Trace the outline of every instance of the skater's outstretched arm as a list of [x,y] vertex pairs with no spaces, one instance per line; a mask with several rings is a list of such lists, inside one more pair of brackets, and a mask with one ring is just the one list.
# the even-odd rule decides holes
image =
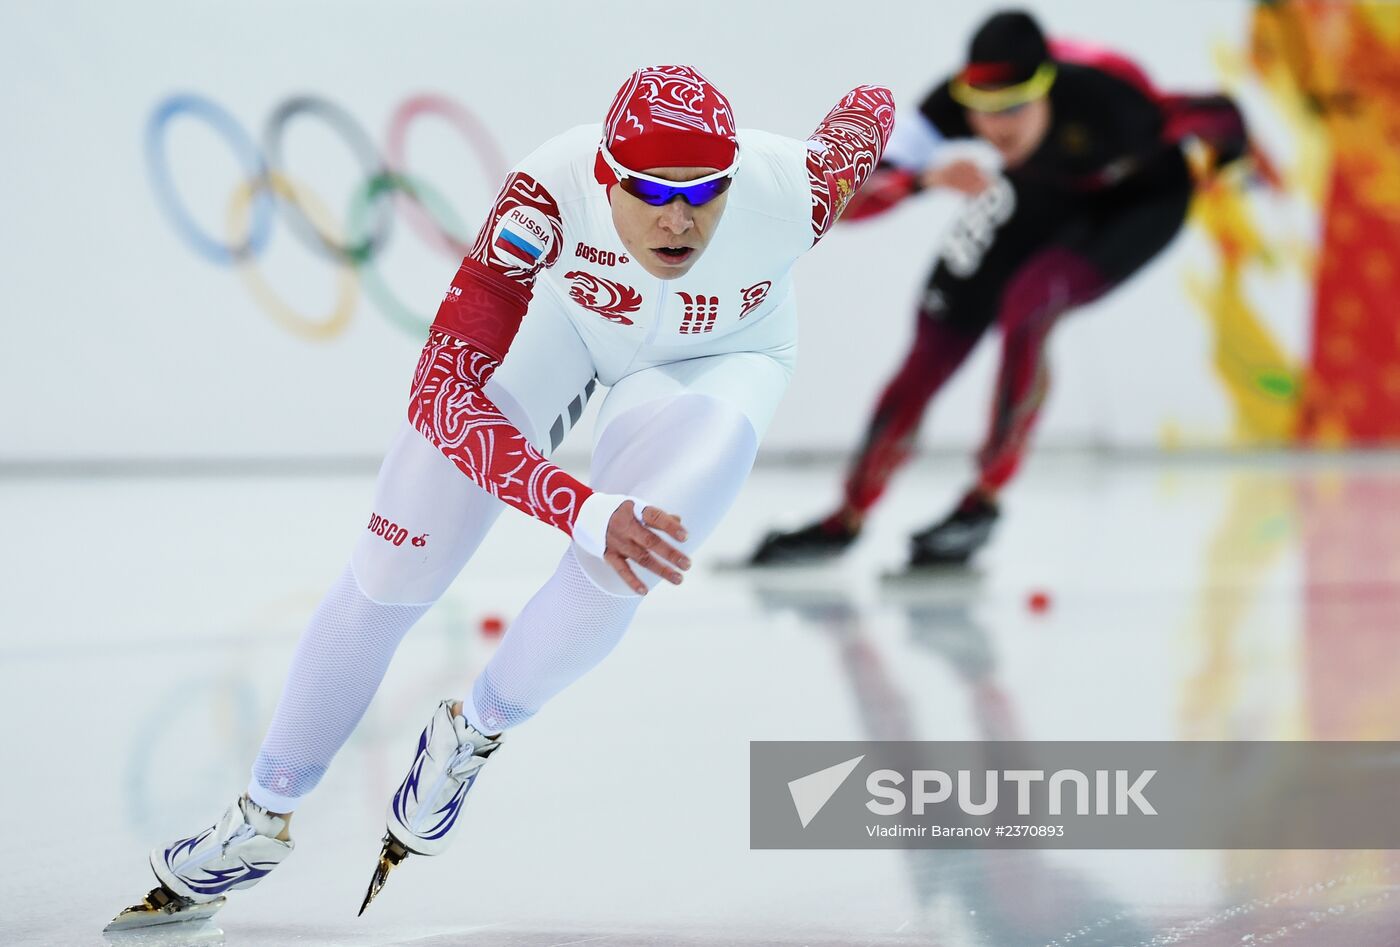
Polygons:
[[441,304],[415,373],[408,412],[411,424],[477,486],[514,507],[569,534],[586,551],[611,563],[625,579],[636,580],[626,565],[628,558],[677,584],[688,558],[658,535],[658,531],[682,542],[686,535],[677,517],[628,497],[598,494],[544,457],[486,394],[483,388],[506,355],[526,313],[538,272],[556,261],[564,241],[560,211],[549,191],[527,173],[515,172],[507,180],[494,207]]
[[1205,145],[1209,150],[1207,171],[1213,171],[1246,155],[1249,149],[1249,142],[1243,115],[1234,100],[1224,94],[1206,95],[1191,95],[1169,94],[1161,98],[1166,117],[1163,138],[1172,144],[1179,144],[1193,139]]
[[895,122],[895,104],[891,91],[883,86],[865,85],[851,90],[826,116],[808,140],[807,172],[812,194],[813,243],[820,240],[841,215],[848,203],[874,171],[889,140]]

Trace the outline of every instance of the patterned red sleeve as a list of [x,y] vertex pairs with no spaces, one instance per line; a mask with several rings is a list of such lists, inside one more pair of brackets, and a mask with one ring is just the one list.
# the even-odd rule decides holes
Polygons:
[[504,358],[525,315],[537,273],[557,260],[564,237],[559,207],[547,190],[527,174],[516,172],[508,178],[489,217],[443,299],[415,373],[407,417],[417,430],[442,451],[464,475],[490,494],[570,535],[581,504],[592,493],[585,485],[548,461],[484,393],[483,387]]
[[811,190],[813,243],[821,239],[840,216],[847,203],[874,170],[894,125],[895,107],[893,96],[888,89],[880,86],[860,86],[850,92],[829,112],[808,141],[807,171]]
[[571,536],[579,508],[593,491],[545,458],[483,393],[483,386],[498,363],[494,357],[467,342],[435,330],[424,348],[414,378],[408,417],[416,429],[437,446],[465,476],[495,497]]
[[508,177],[486,221],[439,308],[433,327],[488,350],[500,361],[504,357],[526,311],[538,272],[557,261],[563,241],[562,218],[556,201],[542,185],[527,173],[515,172]]

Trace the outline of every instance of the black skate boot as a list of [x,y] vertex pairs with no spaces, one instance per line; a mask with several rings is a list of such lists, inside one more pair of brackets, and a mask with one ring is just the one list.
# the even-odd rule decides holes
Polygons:
[[973,491],[944,519],[912,536],[909,568],[914,569],[964,565],[976,551],[986,543],[999,516],[999,509],[996,503],[979,492]]
[[770,531],[748,561],[750,566],[776,566],[808,564],[829,560],[843,553],[858,537],[859,529],[847,525],[838,513],[810,525],[790,532]]

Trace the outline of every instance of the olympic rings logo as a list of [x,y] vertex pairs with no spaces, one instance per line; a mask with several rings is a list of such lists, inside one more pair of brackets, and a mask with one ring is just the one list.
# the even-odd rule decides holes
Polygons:
[[[144,155],[155,198],[173,227],[198,254],[217,264],[236,267],[251,294],[278,324],[301,337],[322,340],[342,333],[354,311],[360,285],[389,322],[421,339],[433,317],[419,315],[391,293],[374,262],[390,236],[396,211],[424,241],[456,260],[467,254],[473,235],[440,191],[404,167],[409,125],[422,116],[437,116],[453,127],[468,144],[491,181],[503,180],[508,170],[504,156],[485,126],[464,106],[441,95],[424,94],[405,99],[392,113],[385,135],[384,155],[350,114],[332,102],[311,95],[288,98],[275,108],[264,125],[261,150],[230,112],[209,98],[182,92],[160,102],[147,121]],[[181,115],[203,121],[226,142],[247,175],[234,189],[228,202],[224,237],[213,236],[196,222],[177,192],[165,143],[170,123]],[[344,143],[366,177],[351,195],[342,224],[323,200],[285,170],[283,146],[287,126],[295,119],[316,120],[330,128]],[[299,313],[275,294],[259,271],[258,262],[279,216],[298,239],[338,268],[336,298],[325,313]]]

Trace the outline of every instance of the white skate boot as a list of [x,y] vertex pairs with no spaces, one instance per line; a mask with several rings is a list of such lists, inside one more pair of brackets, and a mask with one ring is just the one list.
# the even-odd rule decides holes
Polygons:
[[141,903],[124,910],[108,926],[105,931],[125,930],[159,924],[207,919],[225,904],[225,892],[252,887],[290,854],[295,844],[275,838],[287,825],[284,819],[274,816],[242,796],[227,809],[218,822],[195,836],[184,838],[150,852],[150,864],[161,886],[152,890]]
[[438,855],[446,849],[466,795],[487,760],[500,746],[501,736],[487,737],[451,711],[452,700],[443,700],[421,735],[408,773],[396,791],[388,808],[386,833],[379,861],[360,910],[361,914],[382,888],[390,871],[409,854]]

